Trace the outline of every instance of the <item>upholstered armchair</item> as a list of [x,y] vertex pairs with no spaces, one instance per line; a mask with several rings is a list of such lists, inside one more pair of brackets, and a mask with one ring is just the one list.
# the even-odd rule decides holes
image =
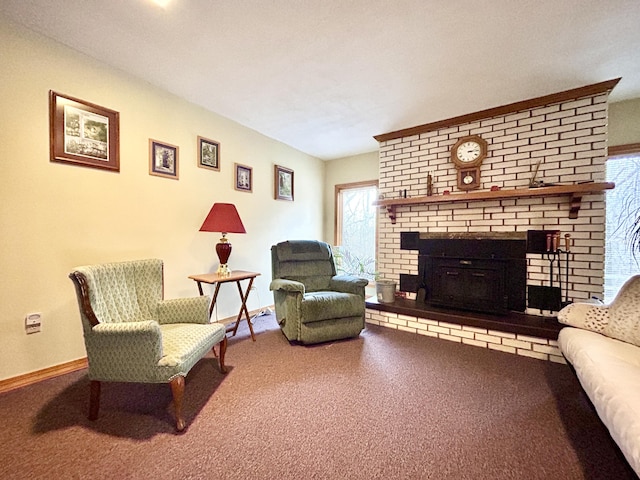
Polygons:
[[182,431],[185,427],[182,409],[186,375],[195,364],[219,342],[219,370],[226,372],[224,361],[227,343],[225,328],[221,323],[210,323],[207,296],[167,300],[163,300],[163,261],[154,259],[76,267],[70,276],[76,288],[89,366],[88,373],[90,384],[89,418],[94,421],[98,417],[101,382],[169,383],[173,396],[177,430]]
[[364,279],[347,275],[337,275],[331,248],[327,243],[316,241],[287,241],[272,246],[272,280],[270,287],[274,295],[276,317],[282,331],[288,340],[311,344],[358,336],[364,327],[365,299],[365,287],[369,281]]

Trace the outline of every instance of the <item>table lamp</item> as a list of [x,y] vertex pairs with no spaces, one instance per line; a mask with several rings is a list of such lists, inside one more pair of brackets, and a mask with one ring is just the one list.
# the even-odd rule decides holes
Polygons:
[[227,203],[214,203],[212,207],[199,230],[209,232],[220,232],[222,236],[216,246],[216,252],[218,256],[220,264],[216,273],[221,276],[228,276],[231,272],[228,267],[228,260],[232,250],[232,245],[226,237],[227,233],[246,233],[245,229],[234,205]]

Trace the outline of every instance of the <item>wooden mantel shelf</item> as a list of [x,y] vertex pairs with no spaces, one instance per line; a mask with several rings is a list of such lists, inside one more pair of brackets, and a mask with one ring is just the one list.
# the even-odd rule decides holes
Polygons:
[[472,202],[492,200],[500,200],[521,198],[571,196],[569,219],[578,218],[578,214],[581,204],[582,196],[594,193],[598,193],[615,187],[614,182],[588,182],[569,185],[564,185],[491,191],[479,191],[445,195],[422,196],[409,198],[400,198],[377,200],[373,205],[385,207],[392,224],[396,223],[396,207],[425,204],[435,204],[451,202]]

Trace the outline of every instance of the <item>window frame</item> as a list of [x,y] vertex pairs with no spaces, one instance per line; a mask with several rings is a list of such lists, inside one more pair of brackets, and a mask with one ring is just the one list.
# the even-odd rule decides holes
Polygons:
[[[341,238],[342,216],[342,201],[341,203],[342,194],[345,190],[360,189],[358,188],[372,187],[379,188],[379,181],[377,180],[369,180],[340,184],[336,184],[334,191],[334,245],[340,245]],[[376,265],[378,261],[378,236],[379,223],[376,217],[375,226],[375,246],[374,244]]]
[[[640,143],[630,143],[632,144],[627,144],[612,146],[608,147],[607,161],[632,156],[636,156],[640,155]],[[606,251],[603,257],[603,297],[607,302],[613,299],[606,299],[606,294],[607,284],[606,280],[607,276],[606,271]],[[606,224],[607,220],[605,214],[605,246],[607,242],[607,237]]]

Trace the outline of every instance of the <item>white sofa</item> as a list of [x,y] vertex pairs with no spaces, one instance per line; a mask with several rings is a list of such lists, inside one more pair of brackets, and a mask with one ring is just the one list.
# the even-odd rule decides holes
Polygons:
[[581,303],[572,304],[559,311],[558,320],[568,326],[562,329],[558,337],[559,347],[568,362],[572,365],[583,388],[593,404],[601,420],[635,472],[640,476],[640,274],[628,280],[610,305],[597,305]]

